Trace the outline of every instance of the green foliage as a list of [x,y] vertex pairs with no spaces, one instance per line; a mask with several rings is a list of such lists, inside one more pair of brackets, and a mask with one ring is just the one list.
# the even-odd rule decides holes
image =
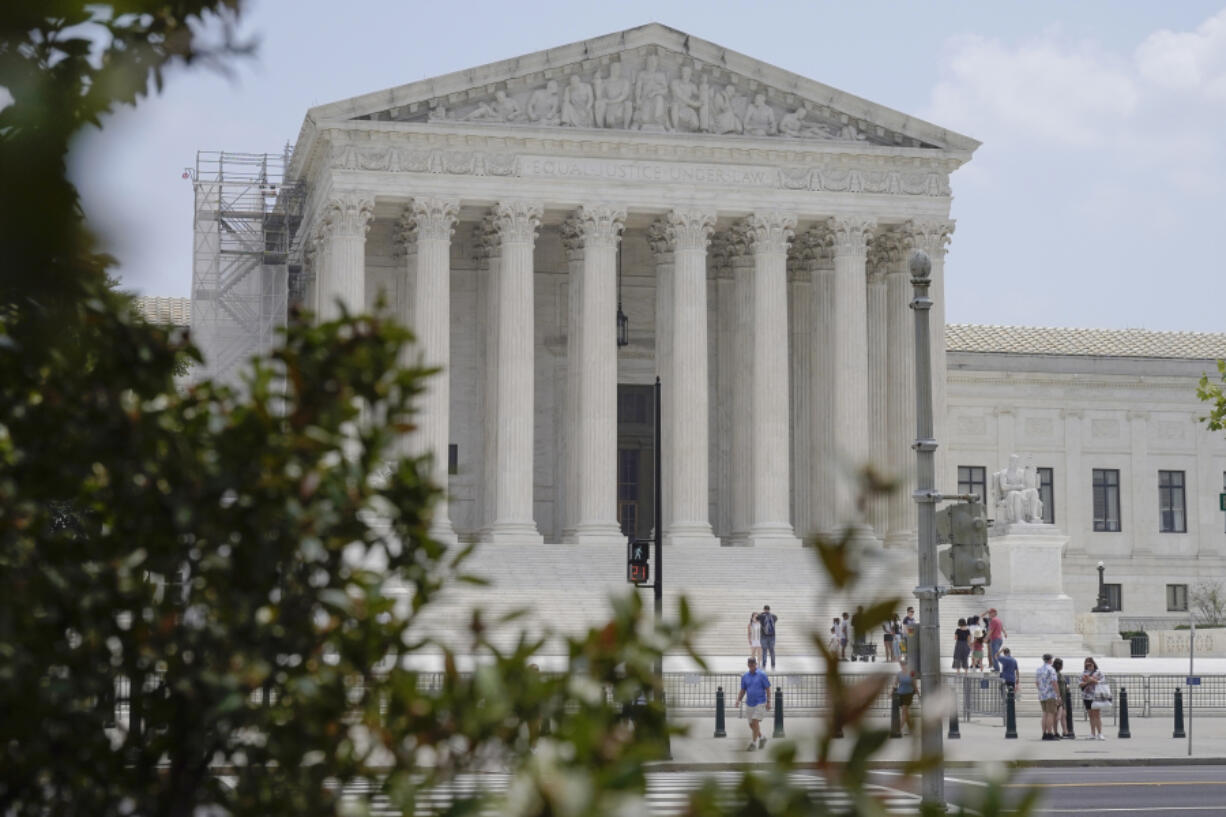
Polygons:
[[1224,388],[1226,384],[1226,360],[1218,360],[1217,365],[1221,383],[1212,383],[1207,374],[1202,374],[1198,384],[1197,393],[1198,398],[1207,403],[1211,404],[1210,413],[1206,416],[1199,418],[1210,430],[1217,431],[1226,430],[1226,392]]
[[[615,599],[609,621],[570,641],[567,670],[544,676],[531,663],[545,636],[500,651],[488,638],[485,616],[474,610],[462,645],[431,642],[431,605],[447,582],[463,580],[465,549],[449,550],[426,536],[435,487],[427,484],[425,462],[400,456],[402,435],[412,432],[413,403],[431,372],[397,365],[410,332],[378,317],[345,315],[330,324],[293,319],[278,350],[251,366],[242,390],[205,382],[177,391],[173,376],[200,356],[181,333],[145,323],[114,288],[64,172],[70,140],[82,127],[160,87],[169,65],[208,62],[249,50],[233,38],[240,0],[90,4],[76,0],[9,3],[0,10],[0,83],[14,98],[0,113],[0,230],[0,552],[0,814],[321,815],[363,812],[366,803],[340,803],[339,786],[360,782],[410,815],[423,789],[460,770],[498,768],[516,775],[504,810],[527,815],[642,813],[645,765],[666,756],[669,734],[657,672],[664,651],[688,650],[696,624],[683,600],[677,622],[651,623],[636,595]],[[883,681],[844,682],[833,656],[826,655],[833,699],[820,764],[851,795],[858,814],[882,813],[863,789],[866,769],[886,737],[863,720]],[[812,814],[817,807],[789,783],[795,748],[780,741],[765,776],[746,775],[732,803],[707,790],[694,797],[692,814]],[[837,538],[815,548],[841,590],[858,579],[856,544]],[[852,760],[841,767],[831,761],[834,726],[855,732]],[[442,674],[419,674],[408,659],[429,648],[442,651]],[[873,629],[898,600],[886,600],[863,613],[862,627]],[[473,672],[459,672],[457,652],[481,658]],[[131,705],[114,718],[120,695]]]

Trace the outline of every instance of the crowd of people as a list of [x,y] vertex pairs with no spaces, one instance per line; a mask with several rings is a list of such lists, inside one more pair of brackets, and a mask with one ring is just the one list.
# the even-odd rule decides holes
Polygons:
[[[1113,705],[1109,682],[1093,657],[1086,657],[1077,686],[1077,693],[1073,693],[1071,676],[1065,674],[1063,659],[1045,653],[1035,673],[1035,688],[1042,712],[1042,740],[1068,739],[1066,700],[1075,701],[1079,695],[1091,728],[1087,740],[1103,740],[1102,711]],[[958,619],[954,634],[952,670],[957,674],[992,672],[998,674],[1003,693],[1020,698],[1018,662],[1003,644],[1008,634],[997,608],[990,608],[981,615]],[[747,629],[749,647],[748,670],[742,677],[737,706],[745,703],[744,717],[748,720],[752,735],[747,750],[764,749],[766,741],[759,723],[771,713],[770,681],[765,671],[767,656],[775,671],[775,630],[777,617],[766,604],[761,612],[751,613]],[[897,696],[903,725],[910,725],[910,708],[919,690],[919,668],[907,662],[905,637],[914,633],[918,620],[912,606],[901,619],[896,613],[881,624],[885,660],[900,663],[891,688]],[[826,649],[829,655],[843,661],[848,660],[848,646],[852,646],[851,660],[875,654],[875,646],[869,643],[868,633],[862,625],[863,607],[857,607],[855,613],[844,612],[832,620]]]

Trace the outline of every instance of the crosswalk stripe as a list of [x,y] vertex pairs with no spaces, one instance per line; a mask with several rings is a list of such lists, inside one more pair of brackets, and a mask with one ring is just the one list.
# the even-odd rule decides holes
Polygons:
[[[684,813],[690,796],[709,780],[715,781],[731,804],[737,800],[734,788],[740,781],[742,773],[737,771],[712,772],[648,772],[644,797],[652,815],[662,817]],[[496,797],[505,793],[511,780],[508,774],[461,774],[452,780],[419,792],[416,803],[416,817],[430,817],[444,810],[455,800],[484,794]],[[850,812],[852,800],[845,792],[829,786],[824,777],[810,773],[792,773],[790,782],[837,813],[845,809]],[[868,784],[865,788],[882,806],[888,814],[907,815],[919,814],[920,796],[874,784]],[[345,786],[341,799],[353,801],[368,799],[371,814],[380,817],[400,814],[386,796],[377,793],[378,785],[372,781]],[[498,815],[496,802],[481,811],[483,815]]]

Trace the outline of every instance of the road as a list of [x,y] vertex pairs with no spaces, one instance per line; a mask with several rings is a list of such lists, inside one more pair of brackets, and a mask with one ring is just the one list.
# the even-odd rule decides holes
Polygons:
[[[1036,788],[1040,793],[1036,817],[1063,815],[1091,817],[1226,817],[1226,767],[1217,765],[1183,766],[1044,767],[1018,770],[1005,786],[1007,803],[1016,804],[1026,791]],[[649,772],[644,813],[652,815],[683,815],[689,795],[710,778],[729,788],[740,779],[741,771]],[[920,815],[920,779],[904,777],[897,771],[877,770],[870,773],[870,790],[889,815]],[[462,775],[453,782],[421,794],[417,814],[426,817],[443,812],[456,797],[470,796],[479,789],[492,793],[505,792],[509,779],[505,774]],[[946,771],[946,797],[952,813],[979,814],[987,787],[985,772],[970,768]],[[792,782],[838,813],[850,808],[848,797],[828,785],[821,775],[809,771],[793,773]],[[371,814],[378,816],[397,814],[384,797],[375,796]],[[359,795],[360,789],[349,788],[347,795]],[[484,813],[495,815],[496,807]]]
[[[1159,817],[1223,817],[1226,813],[1226,768],[1220,765],[1182,766],[1040,767],[1019,770],[1007,785],[1007,802],[1016,803],[1024,791],[1035,787],[1041,792],[1036,815],[1078,815],[1082,817],[1120,817],[1148,815]],[[978,812],[986,786],[984,774],[973,769],[951,769],[946,774],[946,798],[953,812],[959,806]],[[902,781],[895,772],[873,772],[873,781],[901,790],[918,792],[918,781]]]

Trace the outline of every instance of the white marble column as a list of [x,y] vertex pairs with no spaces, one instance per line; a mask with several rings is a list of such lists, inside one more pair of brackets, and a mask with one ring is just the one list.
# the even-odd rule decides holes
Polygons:
[[752,367],[749,377],[752,408],[750,441],[752,446],[750,457],[752,497],[749,539],[751,545],[800,545],[791,525],[789,456],[790,446],[789,412],[787,298],[787,251],[796,223],[795,215],[778,212],[754,213],[741,223],[754,259],[753,286],[753,338]]
[[374,215],[374,197],[362,192],[335,193],[323,208],[317,233],[319,268],[316,287],[319,319],[323,321],[334,320],[340,316],[342,307],[351,314],[360,314],[366,312],[365,289],[365,237]]
[[754,343],[753,327],[754,259],[748,252],[748,245],[742,230],[735,233],[732,263],[733,286],[732,329],[735,347],[732,356],[732,422],[731,525],[730,544],[743,547],[749,544],[749,534],[752,518],[752,417],[753,407],[750,375],[753,365]]
[[624,209],[605,205],[581,206],[563,226],[564,241],[570,256],[574,311],[568,332],[578,340],[573,345],[568,337],[568,350],[575,354],[568,359],[568,397],[572,390],[576,398],[567,418],[569,446],[567,472],[568,523],[573,519],[573,530],[565,542],[618,545],[624,542],[616,517],[617,481],[617,423],[616,252],[626,214]]
[[663,462],[671,509],[666,503],[664,534],[666,543],[718,545],[709,521],[709,396],[707,324],[707,245],[715,223],[715,212],[699,210],[673,210],[662,219],[664,236],[673,252],[670,335],[671,383],[662,377],[662,412],[665,416],[664,429],[670,436],[662,443],[668,453]]
[[662,385],[660,420],[661,426],[662,450],[656,453],[661,459],[660,472],[662,476],[660,491],[661,506],[659,513],[665,532],[671,527],[674,510],[672,494],[672,480],[674,447],[670,442],[673,438],[670,422],[673,415],[666,408],[672,400],[671,387],[667,385],[673,383],[673,323],[675,318],[673,304],[675,259],[667,222],[661,219],[651,223],[646,232],[655,267],[655,373]]
[[[887,360],[888,343],[887,326],[888,304],[886,275],[889,259],[889,248],[879,248],[876,243],[868,264],[867,312],[869,435],[869,462],[875,472],[883,477],[889,477],[888,446],[888,383]],[[888,531],[889,495],[882,494],[869,497],[869,524],[878,540],[884,540]]]
[[858,482],[854,476],[869,462],[867,306],[866,267],[867,240],[871,237],[875,222],[870,218],[853,216],[831,218],[828,223],[833,238],[834,264],[833,320],[834,366],[831,388],[834,393],[833,420],[840,473],[835,486],[836,526],[854,526],[859,529],[858,538],[874,539],[857,507]]
[[483,537],[490,543],[530,544],[543,542],[534,520],[533,496],[534,480],[534,449],[535,329],[533,249],[542,211],[540,204],[523,201],[506,201],[496,204],[492,211],[492,225],[497,234],[498,264],[496,353],[486,364],[495,367],[496,395],[494,427],[485,429],[493,442],[494,474],[492,524]]
[[416,420],[418,430],[411,436],[413,453],[432,455],[430,472],[432,481],[444,491],[444,495],[435,503],[429,533],[436,541],[454,543],[457,539],[450,519],[446,490],[448,486],[448,450],[450,439],[450,342],[451,320],[450,295],[450,250],[451,238],[459,213],[459,200],[422,198],[411,201],[402,218],[402,237],[405,243],[406,277],[412,278],[411,299],[398,299],[402,310],[406,300],[409,306],[406,323],[414,332],[418,344],[410,353],[420,352],[422,364],[442,370],[426,381]]
[[914,325],[915,317],[910,305],[913,295],[909,267],[909,255],[905,241],[901,239],[891,244],[887,284],[888,405],[887,410],[889,471],[899,484],[889,498],[889,518],[885,543],[887,547],[917,548],[917,507],[912,495],[916,487],[916,456],[912,446],[917,430]]
[[809,399],[812,389],[811,379],[813,373],[811,335],[813,328],[811,274],[806,260],[795,252],[795,242],[788,258],[789,348],[791,363],[789,375],[791,397],[791,426],[793,433],[791,444],[791,470],[792,492],[791,517],[795,531],[803,540],[815,531],[810,497],[814,491],[811,465],[813,444],[812,438],[813,420]]
[[949,462],[948,452],[950,444],[947,396],[947,364],[945,335],[946,323],[944,275],[944,262],[948,243],[955,224],[950,220],[907,221],[902,230],[908,236],[913,249],[920,249],[927,253],[931,262],[931,281],[930,296],[934,300],[930,318],[934,436],[938,445],[935,455],[936,486],[938,491],[955,490],[957,483],[956,463]]
[[708,257],[716,276],[716,288],[717,316],[715,322],[717,374],[714,404],[716,421],[711,436],[716,478],[716,503],[712,522],[716,536],[731,542],[732,523],[733,475],[737,469],[732,450],[733,430],[733,408],[738,390],[735,361],[738,352],[736,331],[735,286],[733,279],[733,240],[727,232],[720,232],[713,235]]
[[809,301],[809,371],[802,418],[797,423],[809,425],[809,443],[803,454],[803,466],[809,474],[809,490],[799,497],[798,503],[808,507],[808,526],[799,530],[802,536],[831,533],[835,529],[834,488],[840,476],[835,443],[833,378],[835,345],[834,340],[834,273],[830,261],[830,233],[823,227],[816,227],[798,235],[792,249],[793,260],[809,278],[811,290]]

